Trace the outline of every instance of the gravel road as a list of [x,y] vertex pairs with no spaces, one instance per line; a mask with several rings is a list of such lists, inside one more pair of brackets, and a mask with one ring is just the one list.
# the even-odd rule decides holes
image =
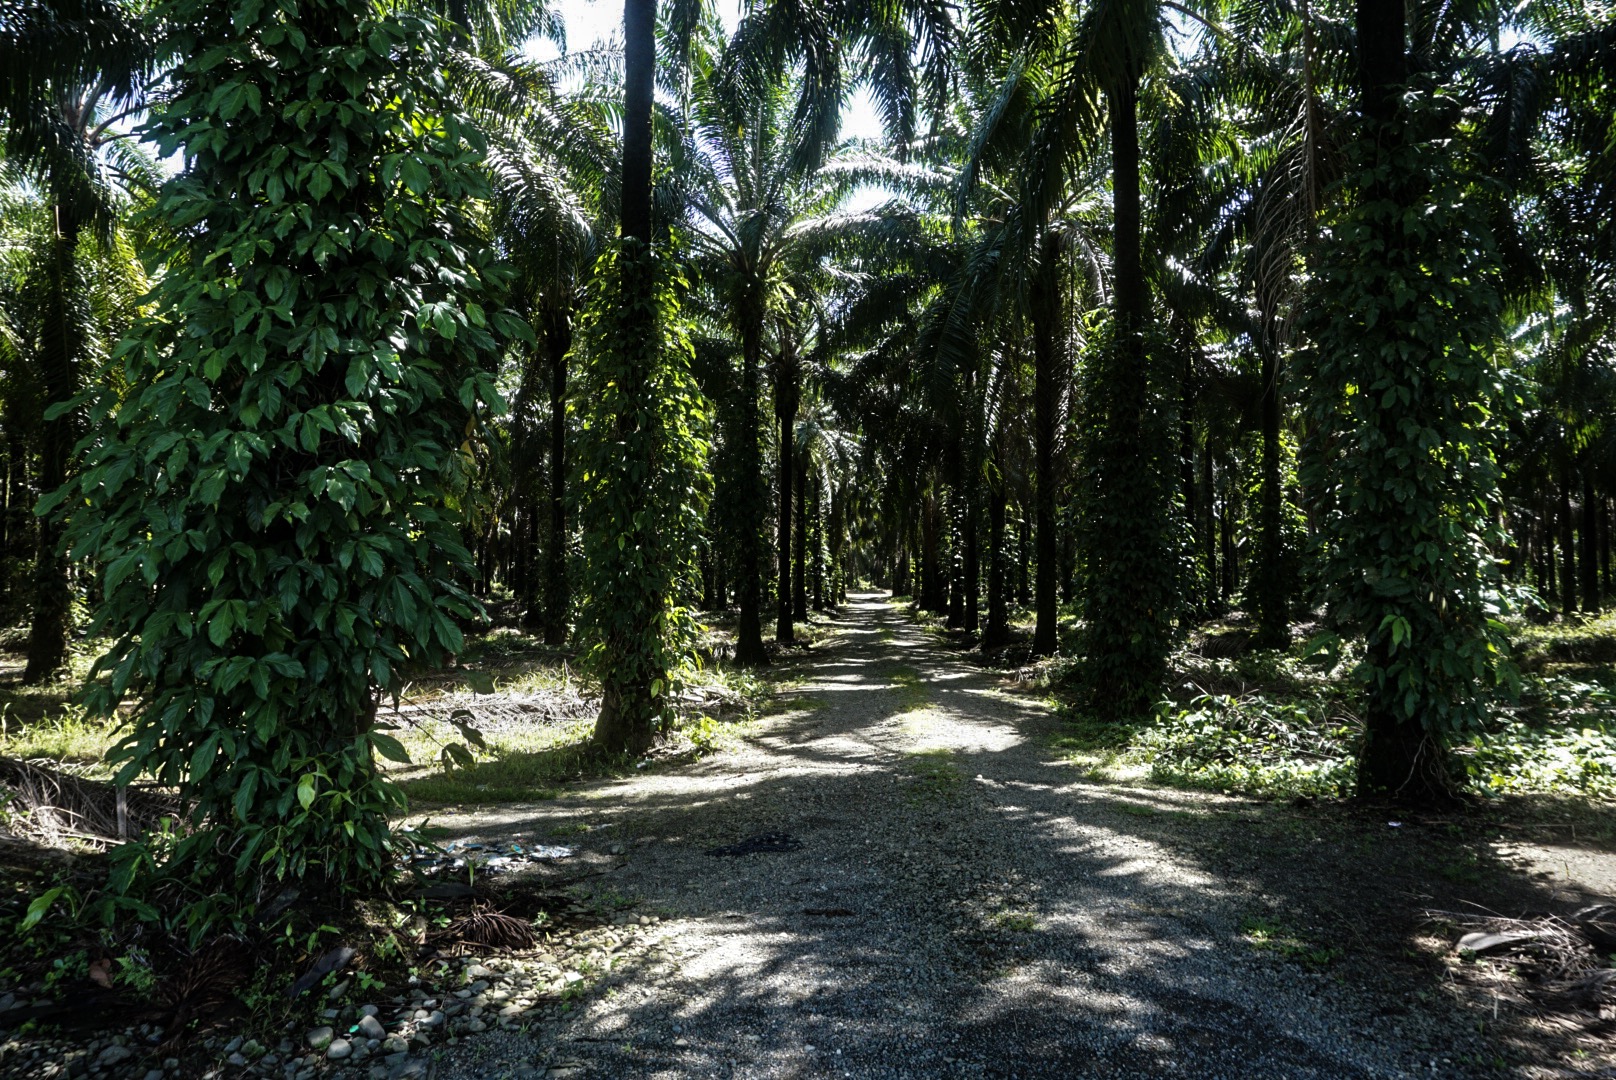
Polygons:
[[[760,720],[742,746],[684,768],[589,786],[569,799],[436,820],[481,837],[590,822],[622,852],[600,889],[662,918],[663,959],[616,972],[611,988],[567,1015],[518,1031],[495,1031],[444,1049],[433,1071],[442,1080],[519,1075],[657,1077],[1265,1077],[1326,1078],[1496,1075],[1476,1022],[1446,999],[1309,968],[1251,941],[1251,914],[1273,910],[1260,876],[1228,874],[1173,838],[1203,817],[1238,824],[1253,805],[1238,799],[1084,781],[1049,748],[1057,721],[1044,703],[967,664],[877,595],[858,595],[837,617],[834,638],[807,660],[781,711]],[[802,841],[798,850],[727,857],[706,854],[711,847],[774,831]]]

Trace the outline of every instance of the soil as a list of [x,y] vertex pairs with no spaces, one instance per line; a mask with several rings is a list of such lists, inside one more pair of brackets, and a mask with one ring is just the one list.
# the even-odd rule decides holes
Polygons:
[[[1294,805],[1088,778],[1051,747],[1062,726],[1052,705],[972,663],[875,594],[864,594],[830,618],[830,633],[791,669],[798,680],[738,746],[683,767],[576,786],[556,801],[429,815],[451,837],[488,842],[568,836],[594,874],[581,886],[596,903],[651,918],[661,942],[654,961],[626,961],[571,1010],[441,1047],[432,1071],[442,1080],[511,1076],[929,1077],[955,1075],[1082,1077],[1532,1077],[1612,1075],[1610,1039],[1535,1016],[1490,994],[1453,952],[1454,933],[1427,912],[1560,913],[1612,894],[1616,862],[1603,838],[1554,821],[1504,826],[1493,813],[1455,812],[1438,817],[1354,805]],[[778,832],[801,845],[733,857],[711,849]]]

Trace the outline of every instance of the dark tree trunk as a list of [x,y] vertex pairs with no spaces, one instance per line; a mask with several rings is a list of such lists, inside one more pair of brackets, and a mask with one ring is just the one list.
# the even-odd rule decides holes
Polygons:
[[[1369,797],[1389,796],[1412,802],[1431,802],[1449,797],[1453,785],[1447,771],[1446,746],[1420,724],[1400,722],[1390,695],[1400,690],[1370,688],[1364,710],[1364,742],[1359,755],[1358,794]],[[1368,136],[1376,141],[1382,162],[1391,162],[1401,140],[1400,89],[1407,76],[1405,0],[1356,0],[1357,73],[1361,108]],[[1377,634],[1368,659],[1373,670],[1386,671],[1391,664],[1391,638]],[[1360,197],[1373,200],[1392,197],[1387,185],[1390,175],[1384,170]],[[1381,235],[1379,251],[1367,256],[1370,260],[1385,259],[1400,241],[1396,234]]]
[[807,602],[807,518],[806,495],[808,470],[806,454],[793,470],[795,477],[795,496],[797,513],[794,539],[795,559],[786,565],[791,570],[790,613],[795,620],[806,622],[808,617]]
[[[655,0],[624,0],[624,104],[622,127],[621,233],[624,243],[622,294],[624,298],[624,340],[632,340],[635,334],[653,335],[659,331],[650,321],[654,305],[653,263],[649,257],[651,240],[653,87],[655,74]],[[651,671],[631,680],[607,680],[593,735],[596,745],[609,752],[638,754],[649,748],[654,738],[655,697],[650,689]],[[638,422],[633,416],[619,416],[620,426]],[[638,506],[642,493],[629,493]],[[638,658],[624,657],[624,661],[638,666]]]
[[569,633],[571,600],[567,564],[568,535],[566,518],[567,432],[566,404],[568,377],[567,360],[572,344],[571,313],[563,312],[551,321],[546,334],[550,372],[549,400],[551,441],[549,450],[550,484],[544,582],[545,603],[544,638],[546,644],[554,646],[565,645]]
[[1193,348],[1185,348],[1183,356],[1183,366],[1181,376],[1179,428],[1179,483],[1183,508],[1184,531],[1190,538],[1192,552],[1199,546],[1201,521],[1198,513],[1195,468],[1194,412],[1195,402],[1193,359]]
[[951,629],[963,629],[966,621],[965,554],[964,518],[967,512],[960,477],[958,450],[952,456],[951,472],[953,477],[948,489],[947,502],[950,539],[949,579],[950,583],[950,595],[946,625]]
[[1252,580],[1257,625],[1253,643],[1262,648],[1285,648],[1289,645],[1288,578],[1282,565],[1283,551],[1281,520],[1283,495],[1281,474],[1279,365],[1276,351],[1271,345],[1262,349],[1261,427],[1262,443],[1258,549]]
[[1203,523],[1201,528],[1205,581],[1204,603],[1208,612],[1214,615],[1220,613],[1218,542],[1213,436],[1210,423],[1208,423],[1201,455],[1201,476]]
[[822,612],[826,610],[826,572],[823,494],[823,478],[817,470],[813,472],[810,490],[811,512],[809,516],[812,524],[809,540],[811,550],[813,609]]
[[1591,465],[1585,463],[1581,470],[1582,504],[1580,538],[1581,588],[1581,604],[1583,612],[1596,613],[1601,609],[1601,600],[1599,574],[1599,513],[1593,485]]
[[775,383],[775,416],[778,427],[779,457],[778,473],[777,554],[779,573],[776,638],[780,644],[794,642],[794,586],[792,550],[793,526],[794,481],[797,468],[795,441],[795,423],[798,406],[797,359],[787,345],[778,356]]
[[971,486],[973,496],[966,501],[964,589],[965,593],[965,614],[964,627],[967,632],[974,633],[980,628],[980,589],[979,514],[974,495],[977,485],[973,482]]
[[[1605,596],[1611,595],[1611,501],[1601,495],[1598,501],[1598,514],[1600,514],[1600,557],[1601,579],[1605,585]],[[4,545],[0,545],[2,551]]]
[[1017,602],[1023,606],[1030,605],[1032,597],[1031,589],[1032,573],[1031,569],[1032,547],[1025,505],[1018,505],[1019,518],[1017,524],[1017,577],[1016,592]]
[[1558,489],[1559,500],[1557,517],[1558,527],[1558,540],[1562,562],[1560,570],[1560,596],[1562,617],[1569,618],[1577,609],[1577,587],[1576,561],[1574,553],[1574,532],[1569,473],[1568,468],[1562,474]]
[[[42,322],[45,329],[39,357],[44,406],[59,405],[72,399],[78,388],[79,366],[85,351],[83,292],[75,250],[83,226],[63,211],[64,200],[57,198],[59,234],[51,240],[49,272],[50,282]],[[53,513],[38,518],[32,594],[33,607],[24,683],[37,684],[53,679],[65,665],[72,597],[60,515]],[[43,496],[53,495],[67,480],[77,426],[74,412],[69,410],[40,424],[38,489]]]
[[1030,304],[1034,341],[1034,406],[1036,583],[1035,588],[1036,619],[1032,655],[1049,656],[1057,650],[1058,556],[1055,528],[1055,494],[1056,482],[1055,444],[1060,402],[1065,387],[1061,324],[1060,260],[1061,235],[1051,230],[1043,236]]
[[996,477],[989,485],[988,607],[987,620],[982,642],[984,649],[1002,646],[1009,638],[1007,594],[1006,538],[1005,533],[1007,499],[1002,477]]
[[759,404],[761,385],[763,299],[756,292],[742,298],[742,305],[737,314],[742,333],[742,361],[741,384],[735,410],[736,424],[731,436],[735,443],[736,494],[739,535],[735,538],[734,579],[732,583],[738,608],[735,662],[741,666],[760,666],[769,663],[761,632],[761,608],[763,600],[764,526],[768,496],[759,441],[762,431]]
[[942,573],[938,516],[934,497],[928,493],[923,504],[921,526],[921,609],[936,614],[946,612],[946,596]]

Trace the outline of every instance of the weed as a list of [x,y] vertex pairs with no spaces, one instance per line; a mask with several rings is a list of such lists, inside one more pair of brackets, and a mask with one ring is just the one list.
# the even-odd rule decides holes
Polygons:
[[905,765],[915,778],[910,790],[912,797],[919,799],[931,798],[948,800],[955,797],[963,780],[963,775],[952,759],[952,750],[939,748],[908,753],[905,757]]
[[1318,945],[1309,941],[1282,923],[1268,918],[1254,916],[1243,919],[1241,925],[1242,933],[1252,945],[1260,949],[1273,951],[1284,958],[1298,963],[1309,971],[1323,971],[1344,955],[1340,949]]
[[1014,932],[1031,932],[1037,929],[1037,921],[1035,916],[1025,912],[1001,911],[992,916],[991,923],[1001,929]]

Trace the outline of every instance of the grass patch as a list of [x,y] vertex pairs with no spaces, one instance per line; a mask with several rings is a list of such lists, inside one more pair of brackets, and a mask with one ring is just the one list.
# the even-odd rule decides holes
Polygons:
[[117,724],[90,721],[81,709],[71,705],[62,706],[25,722],[13,715],[10,706],[0,704],[0,756],[29,760],[42,758],[80,767],[85,775],[100,779],[109,778],[115,770],[105,764],[104,759],[117,740]]
[[[412,801],[442,804],[486,804],[544,800],[556,798],[563,783],[626,775],[635,767],[631,758],[601,755],[590,742],[593,720],[582,720],[489,737],[487,753],[472,766],[434,772],[402,780],[400,786]],[[405,741],[414,759],[420,755],[412,744],[421,736]]]
[[930,703],[930,696],[923,678],[915,669],[905,666],[900,666],[893,669],[889,676],[900,702],[896,711],[900,713],[918,711],[928,707]]
[[964,779],[963,774],[953,761],[953,752],[946,747],[905,753],[905,766],[914,779],[909,788],[910,793],[919,800],[933,799],[950,800],[956,796]]
[[1312,971],[1323,971],[1344,955],[1341,949],[1318,945],[1277,920],[1253,916],[1242,920],[1241,931],[1248,942],[1260,950],[1271,951]]
[[1526,670],[1540,670],[1551,664],[1616,665],[1616,611],[1590,618],[1573,618],[1540,626],[1523,623],[1511,625],[1508,632],[1517,662]]
[[1032,932],[1038,928],[1036,918],[1032,913],[1013,911],[1000,911],[991,917],[990,922],[996,928],[1013,932]]

